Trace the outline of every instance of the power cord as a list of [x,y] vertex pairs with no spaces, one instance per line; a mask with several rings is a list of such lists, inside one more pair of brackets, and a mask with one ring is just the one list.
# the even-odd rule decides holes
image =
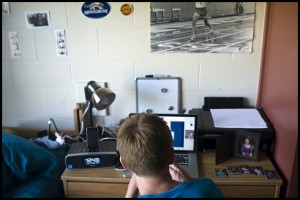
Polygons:
[[53,119],[51,117],[48,121],[49,128],[48,129],[48,138],[53,141],[55,141],[57,137],[55,134],[51,134],[51,123],[52,125],[51,121],[52,121],[55,127],[57,133],[60,135],[60,134],[59,130],[58,130],[56,125]]
[[[87,141],[80,135],[83,133],[84,129],[83,119],[82,122],[81,129],[79,133],[79,134],[72,136],[65,134],[63,134],[67,131],[63,131],[61,134],[57,127],[53,118],[50,118],[48,121],[48,126],[49,124],[48,131],[48,139],[58,142],[61,146],[64,143],[68,144],[68,145],[82,141]],[[114,141],[116,140],[115,135],[115,134],[113,131],[106,127],[101,127],[100,125],[101,129],[100,141],[108,141],[106,140]],[[51,132],[51,126],[52,122],[55,128],[56,132],[57,133],[53,134]],[[88,109],[87,108],[83,114],[83,116],[87,113]],[[97,127],[98,127],[99,121],[98,122],[96,126]],[[106,135],[104,134],[105,132],[106,134]]]
[[[56,131],[56,132],[60,134],[60,131],[58,130],[56,125],[53,119],[51,117],[50,119],[48,122],[48,124],[50,120],[51,121],[52,121],[55,127]],[[50,121],[50,123],[51,126],[51,122]]]
[[87,106],[83,114],[82,115],[83,119],[81,121],[81,129],[79,133],[78,134],[78,139],[79,137],[82,141],[86,141],[86,139],[85,139],[81,136],[85,130],[84,129],[84,118],[86,114],[89,109],[91,102],[92,101],[89,101]]

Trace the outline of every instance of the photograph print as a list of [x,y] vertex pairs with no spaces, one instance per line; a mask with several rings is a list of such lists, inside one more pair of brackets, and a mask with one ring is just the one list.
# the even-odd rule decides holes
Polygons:
[[234,157],[247,160],[255,161],[259,161],[259,150],[260,138],[260,134],[255,132],[251,132],[242,130],[238,130],[235,132],[234,153]]
[[252,53],[252,46],[254,34],[255,8],[255,2],[150,2],[150,47],[152,53],[170,53],[174,52],[191,53]]
[[50,18],[49,11],[36,11],[32,12],[25,12],[26,27],[29,29],[42,28],[50,28]]

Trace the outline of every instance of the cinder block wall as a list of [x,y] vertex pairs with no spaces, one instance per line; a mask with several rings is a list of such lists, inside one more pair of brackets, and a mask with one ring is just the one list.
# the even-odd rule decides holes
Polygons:
[[[121,2],[110,3],[111,11],[108,16],[100,19],[91,19],[84,16],[81,12],[82,2],[10,2],[11,15],[2,15],[2,126],[47,129],[49,118],[53,118],[60,129],[74,129],[73,109],[78,101],[78,83],[93,80],[101,82],[107,82],[109,88],[116,93],[116,101],[111,105],[109,116],[99,117],[109,126],[114,125],[121,119],[136,111],[135,86],[135,78],[144,76],[148,74],[165,74],[182,78],[182,107],[188,110],[202,107],[205,96],[242,96],[247,98],[249,106],[255,106],[257,97],[261,57],[265,8],[265,3],[256,3],[256,13],[253,46],[253,52],[249,54],[227,54],[171,53],[151,54],[150,49],[150,2],[133,3],[134,13],[126,17],[120,13]],[[25,22],[25,12],[32,11],[50,11],[51,28],[35,29],[27,29]],[[57,29],[65,29],[68,56],[56,56],[55,32]],[[21,52],[21,58],[11,58],[8,36],[8,32],[18,32]]]

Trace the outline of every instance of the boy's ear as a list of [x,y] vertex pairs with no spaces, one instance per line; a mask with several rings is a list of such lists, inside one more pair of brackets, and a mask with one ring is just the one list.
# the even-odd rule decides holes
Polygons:
[[127,170],[129,170],[129,169],[124,161],[123,162],[121,155],[120,157],[120,161],[123,167]]

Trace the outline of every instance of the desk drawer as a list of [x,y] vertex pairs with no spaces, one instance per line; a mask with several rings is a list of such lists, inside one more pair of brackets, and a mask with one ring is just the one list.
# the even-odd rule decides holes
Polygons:
[[223,185],[222,186],[218,186],[221,190],[222,191],[225,198],[274,198],[275,196],[275,194],[276,186],[262,185],[261,186],[257,185],[225,185],[227,186]]
[[122,183],[115,183],[95,182],[68,182],[67,185],[69,198],[80,198],[84,197],[99,198],[110,198],[115,197],[120,198],[124,198],[126,193],[128,184]]

